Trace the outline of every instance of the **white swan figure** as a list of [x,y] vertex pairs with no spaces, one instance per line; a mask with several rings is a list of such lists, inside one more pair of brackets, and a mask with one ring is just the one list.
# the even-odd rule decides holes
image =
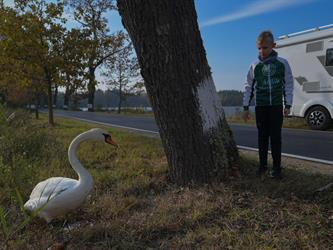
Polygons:
[[76,151],[81,142],[88,140],[94,140],[103,141],[114,146],[118,146],[112,139],[111,135],[104,130],[97,128],[95,128],[78,135],[70,144],[68,152],[69,162],[79,177],[79,180],[62,177],[56,177],[50,178],[37,184],[30,195],[30,199],[25,203],[24,208],[30,211],[38,212],[38,216],[44,219],[49,223],[53,219],[58,216],[62,215],[80,206],[83,202],[93,187],[93,180],[90,174],[80,163],[76,155]]

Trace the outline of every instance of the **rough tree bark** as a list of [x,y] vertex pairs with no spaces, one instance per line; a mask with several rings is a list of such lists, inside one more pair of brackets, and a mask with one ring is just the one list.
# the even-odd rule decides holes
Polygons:
[[221,102],[218,98],[206,56],[197,22],[194,0],[117,0],[118,6],[122,21],[132,40],[136,51],[149,98],[152,105],[169,166],[171,179],[182,186],[191,183],[206,183],[215,180],[223,180],[232,174],[237,174],[239,166],[239,154],[230,129],[226,121]]

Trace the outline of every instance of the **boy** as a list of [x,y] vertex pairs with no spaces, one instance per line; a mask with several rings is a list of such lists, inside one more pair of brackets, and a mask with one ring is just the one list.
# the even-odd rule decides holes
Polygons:
[[258,36],[256,44],[259,53],[258,60],[251,64],[247,75],[247,79],[245,83],[245,90],[243,100],[244,110],[243,117],[246,122],[249,118],[249,106],[252,98],[254,97],[255,103],[255,108],[256,122],[258,133],[259,159],[260,163],[257,171],[257,175],[261,175],[267,171],[267,161],[269,138],[270,138],[271,147],[273,162],[273,168],[270,177],[277,179],[281,179],[281,129],[283,121],[283,115],[287,116],[290,112],[293,95],[293,78],[290,66],[285,59],[278,57],[277,52],[274,50],[275,44],[273,35],[271,31],[264,31]]

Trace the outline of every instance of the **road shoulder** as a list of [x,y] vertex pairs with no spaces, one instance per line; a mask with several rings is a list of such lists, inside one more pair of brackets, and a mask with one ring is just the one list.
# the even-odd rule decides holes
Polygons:
[[[311,174],[317,174],[332,175],[333,177],[333,166],[328,164],[324,164],[315,162],[307,161],[293,158],[284,156],[282,156],[282,166],[286,168],[297,170],[304,172],[307,172]],[[239,151],[241,156],[243,156],[247,158],[258,160],[258,153],[259,152],[240,149]],[[269,164],[271,167],[272,163],[271,157],[269,157]]]

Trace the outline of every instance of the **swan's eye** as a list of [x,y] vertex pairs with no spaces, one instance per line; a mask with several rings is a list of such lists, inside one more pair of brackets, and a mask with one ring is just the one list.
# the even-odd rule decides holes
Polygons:
[[107,134],[105,134],[103,133],[105,140],[106,143],[116,146],[118,146],[116,142],[113,141],[111,135]]
[[112,137],[108,134],[103,133],[104,139],[105,137],[105,142],[107,142],[108,138],[110,138]]

